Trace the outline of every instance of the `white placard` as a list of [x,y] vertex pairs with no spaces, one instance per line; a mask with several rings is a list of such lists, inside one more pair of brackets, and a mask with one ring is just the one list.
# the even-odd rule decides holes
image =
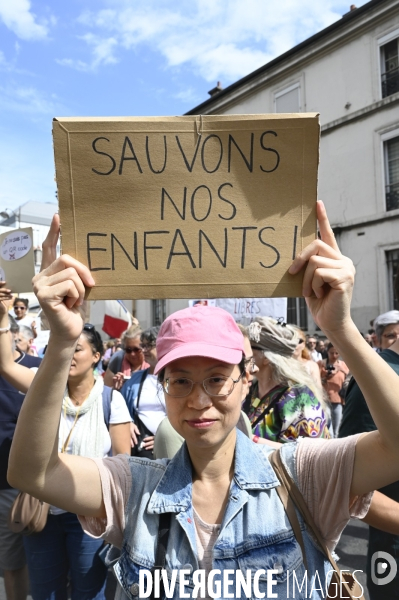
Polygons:
[[2,260],[11,261],[20,259],[27,255],[32,246],[32,238],[26,231],[16,230],[10,233],[3,239],[0,251]]
[[220,298],[218,299],[198,299],[189,301],[189,305],[192,306],[199,303],[210,306],[217,306],[224,309],[232,315],[237,322],[247,325],[253,321],[258,316],[263,316],[286,320],[287,316],[287,298]]

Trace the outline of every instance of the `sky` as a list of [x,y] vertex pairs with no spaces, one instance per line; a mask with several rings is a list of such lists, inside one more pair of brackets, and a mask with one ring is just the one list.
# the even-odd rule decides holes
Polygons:
[[[72,0],[65,2],[33,0],[0,0],[0,210],[15,209],[29,200],[55,202],[54,164],[51,131],[53,117],[70,116],[130,116],[183,114],[208,98],[208,92],[219,82],[226,87],[342,17],[349,9],[350,1],[332,0],[168,0]],[[358,7],[366,2],[356,2]]]

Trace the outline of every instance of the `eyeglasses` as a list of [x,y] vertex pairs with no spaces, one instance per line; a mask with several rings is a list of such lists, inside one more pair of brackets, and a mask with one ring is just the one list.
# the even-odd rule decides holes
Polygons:
[[252,373],[253,373],[256,368],[256,365],[253,357],[245,359],[244,364],[245,362],[245,367],[248,368],[249,372]]
[[132,353],[138,353],[142,351],[142,348],[140,347],[125,347],[124,349],[125,353],[129,354]]
[[26,306],[14,306],[13,309],[14,307],[14,311],[21,310],[26,310]]
[[191,392],[195,383],[201,384],[205,392],[212,397],[224,397],[230,395],[233,391],[235,386],[243,376],[244,372],[235,380],[231,377],[219,376],[215,376],[204,379],[202,382],[195,382],[187,378],[183,377],[165,379],[162,384],[165,392],[172,397],[187,397]]
[[254,350],[262,351],[264,350],[260,347],[255,346],[251,345],[251,349]]
[[151,343],[153,344],[140,344],[141,349],[144,351],[149,350],[156,347],[156,343]]

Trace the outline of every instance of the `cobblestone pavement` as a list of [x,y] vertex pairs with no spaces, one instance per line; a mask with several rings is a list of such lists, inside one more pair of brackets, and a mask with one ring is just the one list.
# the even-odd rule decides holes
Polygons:
[[[367,526],[360,521],[352,519],[344,531],[336,551],[340,559],[338,565],[343,569],[347,568],[351,570],[360,569],[364,573],[357,573],[357,577],[364,588],[365,599],[370,600],[366,588],[366,577],[365,573],[368,535]],[[115,593],[116,583],[112,574],[110,572],[107,585],[106,596],[106,600],[113,600]],[[6,600],[2,573],[0,570],[0,600]],[[32,600],[29,595],[28,600]]]

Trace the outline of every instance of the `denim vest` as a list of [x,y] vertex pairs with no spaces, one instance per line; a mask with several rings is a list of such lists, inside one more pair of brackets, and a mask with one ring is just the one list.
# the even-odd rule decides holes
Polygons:
[[[230,578],[235,583],[235,574],[240,569],[244,574],[250,569],[252,578],[259,569],[266,571],[258,579],[259,592],[265,598],[321,599],[326,597],[326,587],[331,567],[308,534],[299,514],[305,547],[308,569],[306,573],[301,551],[275,488],[279,482],[268,460],[269,446],[255,444],[237,430],[234,477],[231,484],[229,497],[219,534],[213,552],[213,568],[222,571],[213,580],[221,582],[222,592],[218,597],[246,597],[244,590],[237,596],[235,584],[227,589],[223,588],[223,571],[231,569],[234,573]],[[186,570],[191,574],[182,576],[188,582],[183,589],[192,596],[194,583],[192,575],[199,567],[197,558],[195,529],[192,502],[192,466],[185,443],[171,461],[165,459],[156,461],[131,457],[132,488],[126,507],[126,524],[121,556],[114,570],[120,585],[115,600],[139,600],[139,569],[152,569],[154,565],[160,513],[167,512],[175,513],[171,520],[165,567],[170,582],[173,570]],[[295,472],[295,459],[296,442],[282,446],[282,457],[291,474]],[[180,575],[178,572],[173,599],[180,598]],[[275,570],[270,576],[276,584],[268,588],[268,570]]]

